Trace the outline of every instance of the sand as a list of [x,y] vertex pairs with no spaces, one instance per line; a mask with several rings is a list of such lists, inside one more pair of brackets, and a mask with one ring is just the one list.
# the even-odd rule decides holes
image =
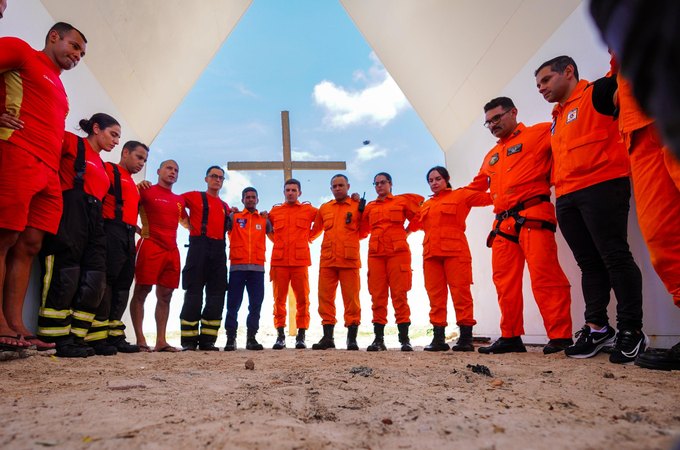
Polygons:
[[[420,346],[411,354],[392,349],[381,353],[303,350],[214,352],[144,353],[82,359],[61,359],[45,353],[30,352],[30,356],[1,363],[0,409],[4,418],[0,436],[1,449],[114,449],[221,448],[264,449],[371,449],[430,448],[491,449],[669,449],[680,437],[680,394],[677,372],[647,371],[632,365],[609,364],[605,353],[589,360],[573,360],[560,355],[543,355],[539,346],[524,354],[492,355],[423,352]],[[486,365],[492,376],[473,372],[470,366]],[[255,368],[245,369],[250,358]]]

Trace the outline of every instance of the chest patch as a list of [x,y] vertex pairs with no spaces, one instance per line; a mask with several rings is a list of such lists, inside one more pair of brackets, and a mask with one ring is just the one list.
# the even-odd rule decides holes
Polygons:
[[521,143],[508,148],[507,151],[507,156],[511,156],[512,155],[518,153],[522,151],[523,144]]
[[494,153],[489,160],[489,165],[492,166],[496,164],[499,160],[499,155],[498,153]]
[[567,113],[566,123],[569,123],[577,119],[578,113],[578,108],[575,108]]
[[247,219],[245,218],[239,218],[238,217],[237,222],[240,228],[245,228],[247,223]]
[[255,227],[256,230],[261,230],[262,228],[261,224],[256,224]]

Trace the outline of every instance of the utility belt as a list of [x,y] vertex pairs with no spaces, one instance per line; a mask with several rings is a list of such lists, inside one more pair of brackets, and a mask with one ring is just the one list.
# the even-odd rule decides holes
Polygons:
[[[546,229],[556,233],[556,225],[548,221],[536,219],[529,219],[520,215],[519,212],[541,203],[550,201],[550,195],[539,195],[519,203],[512,208],[496,215],[496,227],[490,232],[486,244],[490,249],[496,236],[500,236],[514,243],[519,243],[519,235],[522,227],[526,227],[540,229]],[[516,221],[514,227],[517,235],[511,235],[500,230],[503,221],[510,217]]]
[[206,245],[225,246],[226,244],[226,239],[218,239],[210,238],[206,236],[199,235],[197,236],[189,236],[189,243],[184,245],[184,247],[189,248],[192,244],[196,245],[200,242],[205,242],[208,244]]

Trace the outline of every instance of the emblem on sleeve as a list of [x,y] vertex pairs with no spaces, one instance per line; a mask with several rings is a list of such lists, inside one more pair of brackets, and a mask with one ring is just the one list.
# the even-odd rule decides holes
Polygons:
[[576,108],[568,112],[567,116],[566,123],[569,123],[577,119],[578,113],[578,108]]
[[499,158],[499,153],[494,153],[489,160],[489,165],[492,166],[496,164],[498,162]]
[[523,144],[521,143],[508,148],[507,151],[507,156],[510,156],[517,153],[521,152]]

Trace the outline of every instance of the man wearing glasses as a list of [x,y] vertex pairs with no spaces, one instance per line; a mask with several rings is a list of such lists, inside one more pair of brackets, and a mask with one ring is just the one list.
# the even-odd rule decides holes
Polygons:
[[[183,350],[196,350],[217,351],[215,344],[220,326],[227,286],[227,270],[225,237],[229,207],[219,196],[219,192],[223,185],[224,171],[220,166],[210,166],[206,173],[207,190],[202,192],[194,191],[182,194],[189,215],[188,226],[190,234],[187,258],[182,274],[182,286],[185,290],[184,303],[180,314],[181,336],[181,343]],[[205,290],[205,304],[201,312],[204,288]]]
[[493,280],[497,290],[501,316],[501,338],[490,346],[478,348],[480,353],[526,352],[521,336],[524,332],[522,285],[524,266],[528,265],[534,297],[544,321],[549,341],[542,351],[546,354],[560,352],[574,343],[571,338],[572,326],[570,314],[570,284],[559,264],[555,239],[556,224],[555,209],[550,200],[551,147],[550,142],[550,123],[541,123],[529,127],[517,122],[517,109],[510,98],[501,97],[490,100],[484,107],[486,120],[484,124],[499,141],[486,155],[479,172],[467,188],[480,191],[490,191],[496,217],[487,245],[492,248]]

